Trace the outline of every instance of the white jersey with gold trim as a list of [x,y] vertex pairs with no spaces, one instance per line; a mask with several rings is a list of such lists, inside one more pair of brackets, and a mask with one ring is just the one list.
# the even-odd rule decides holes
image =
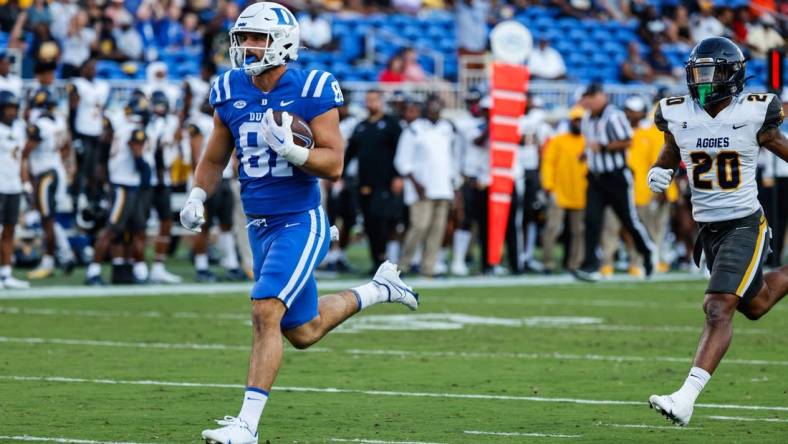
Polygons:
[[10,126],[0,123],[0,178],[0,193],[5,194],[17,194],[23,191],[21,179],[21,164],[20,162],[23,148],[26,143],[26,127],[24,123],[21,119],[16,119]]
[[97,80],[90,81],[84,78],[76,78],[72,80],[71,85],[75,90],[79,97],[79,102],[76,111],[74,126],[77,133],[88,136],[99,136],[102,131],[102,127],[104,108],[108,100],[110,91],[109,84],[103,81]]
[[[108,117],[109,122],[112,127],[113,138],[112,139],[108,164],[110,182],[115,185],[120,185],[132,187],[136,187],[141,185],[141,177],[138,169],[129,143],[134,132],[139,129],[146,130],[141,124],[131,121],[122,113],[118,113]],[[149,141],[145,142],[144,152],[149,151]]]
[[662,99],[655,114],[655,122],[660,129],[673,135],[680,150],[681,159],[686,166],[692,194],[693,218],[699,222],[715,222],[741,218],[754,213],[760,209],[757,193],[756,174],[759,149],[758,134],[762,129],[772,126],[779,126],[782,120],[782,110],[779,98],[772,94],[742,94],[734,97],[730,105],[713,118],[689,96],[673,97]]
[[38,110],[32,110],[30,117],[30,125],[36,128],[41,140],[33,149],[30,154],[29,161],[30,172],[35,176],[51,170],[58,171],[62,166],[62,159],[60,150],[65,142],[67,135],[67,123],[63,117],[52,113],[42,113]]
[[[200,158],[201,158],[204,153],[208,143],[209,137],[213,130],[214,126],[213,117],[209,115],[199,112],[191,117],[187,123],[189,138],[199,134],[203,136],[200,151]],[[231,179],[234,175],[234,167],[232,157],[222,173],[222,179]],[[194,165],[201,159],[191,159]],[[190,146],[187,139],[185,146]]]

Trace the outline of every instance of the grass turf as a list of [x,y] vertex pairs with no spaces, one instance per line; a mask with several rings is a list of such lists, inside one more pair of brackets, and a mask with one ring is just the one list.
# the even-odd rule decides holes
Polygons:
[[[704,282],[659,282],[636,284],[562,285],[516,288],[423,290],[421,310],[413,314],[401,306],[374,306],[316,345],[315,351],[288,350],[262,421],[261,442],[389,442],[472,443],[523,442],[729,442],[776,443],[788,441],[787,320],[781,306],[755,324],[737,315],[732,349],[698,401],[715,406],[698,406],[689,429],[674,428],[646,406],[649,394],[674,391],[686,376],[704,317],[700,309]],[[242,396],[250,339],[247,295],[179,296],[174,290],[158,297],[132,297],[19,300],[0,300],[0,436],[60,437],[89,440],[170,443],[199,442],[199,432],[224,414],[236,415]],[[721,409],[724,404],[783,408],[774,410]],[[587,404],[576,400],[628,401],[636,404]],[[80,380],[18,380],[11,377],[60,377]],[[714,416],[744,418],[758,421],[722,420]],[[504,435],[477,435],[468,432],[508,433]],[[196,386],[160,385],[193,382]]]

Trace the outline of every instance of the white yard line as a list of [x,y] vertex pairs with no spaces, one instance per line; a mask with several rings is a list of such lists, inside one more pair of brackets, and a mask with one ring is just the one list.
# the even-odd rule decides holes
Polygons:
[[[522,359],[537,360],[544,359],[615,362],[671,362],[686,363],[691,361],[691,356],[679,357],[655,356],[657,357],[580,354],[551,353],[459,352],[446,351],[442,352],[372,349],[337,349],[314,347],[300,353],[341,353],[364,356],[429,357],[496,359]],[[234,350],[246,352],[250,351],[250,345],[183,343],[159,343],[92,340],[57,338],[23,337],[12,337],[0,336],[0,343],[15,343],[39,345],[49,344],[60,345],[108,347],[154,349],[216,350]],[[725,364],[731,364],[761,366],[765,365],[788,366],[788,361],[732,359],[726,359]]]
[[352,439],[334,438],[330,438],[329,441],[336,442],[349,442],[354,443],[377,444],[446,444],[444,443],[429,442],[411,441],[389,441],[373,439],[356,438]]
[[518,432],[504,432],[482,431],[464,431],[463,433],[470,435],[495,436],[502,436],[513,437],[517,436],[522,437],[538,437],[561,438],[577,438],[583,435],[572,435],[558,434],[540,433]]
[[705,417],[709,419],[723,421],[731,421],[754,422],[765,422],[784,423],[788,423],[788,419],[772,418],[752,418],[740,417],[720,416],[710,415]]
[[82,439],[58,437],[43,437],[24,435],[17,435],[15,436],[0,436],[0,440],[26,441],[35,442],[49,442],[62,443],[85,444],[147,444],[145,443],[124,442],[108,441],[102,441]]
[[[0,290],[0,300],[27,299],[50,299],[99,298],[135,296],[153,296],[166,297],[174,295],[203,295],[207,296],[239,293],[246,294],[251,289],[252,283],[222,283],[218,284],[191,284],[93,287],[77,286],[36,287],[23,290]],[[530,276],[478,277],[433,279],[415,278],[407,280],[410,285],[420,290],[429,289],[473,288],[488,287],[492,288],[509,287],[558,285],[581,286],[590,284],[576,282],[570,275],[559,276]],[[322,291],[339,291],[365,283],[364,279],[357,280],[321,280],[318,287]],[[671,273],[656,276],[649,282],[674,282],[697,281],[705,279],[701,276],[687,273]],[[605,283],[639,283],[644,282],[623,275],[617,276]]]
[[[372,396],[390,397],[403,397],[488,400],[523,401],[556,403],[566,403],[584,405],[617,405],[628,406],[632,405],[643,406],[648,404],[644,401],[612,400],[578,399],[574,398],[554,398],[527,396],[480,394],[387,391],[354,389],[276,386],[275,391],[283,391],[311,393],[360,394]],[[121,385],[163,386],[201,388],[225,388],[239,389],[246,387],[242,384],[205,383],[167,381],[139,380],[90,379],[55,376],[48,377],[0,375],[0,380],[69,383],[83,383]],[[788,412],[788,406],[770,406],[698,403],[695,407],[723,409],[774,411]]]

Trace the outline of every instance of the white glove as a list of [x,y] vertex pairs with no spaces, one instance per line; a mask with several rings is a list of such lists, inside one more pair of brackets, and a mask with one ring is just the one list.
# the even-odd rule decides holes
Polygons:
[[201,225],[205,223],[204,201],[206,200],[207,196],[206,192],[200,188],[196,187],[192,189],[186,202],[180,213],[180,221],[184,228],[196,232],[201,232]]
[[264,140],[272,150],[289,162],[297,166],[302,166],[307,160],[309,153],[308,149],[298,146],[294,143],[291,126],[293,119],[289,113],[283,112],[281,116],[282,122],[281,126],[275,122],[272,109],[269,108],[266,112],[262,121],[262,132]]
[[671,183],[673,176],[673,170],[655,166],[649,170],[647,177],[648,185],[652,192],[657,193],[661,193],[665,191]]

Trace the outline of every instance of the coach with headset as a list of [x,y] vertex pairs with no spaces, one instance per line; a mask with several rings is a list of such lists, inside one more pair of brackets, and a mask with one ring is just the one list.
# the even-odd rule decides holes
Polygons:
[[580,126],[586,145],[584,154],[588,167],[588,182],[585,221],[585,256],[581,267],[573,273],[577,279],[590,282],[600,280],[598,251],[604,211],[609,204],[624,228],[631,233],[637,249],[644,259],[644,269],[647,277],[652,274],[654,265],[652,256],[655,252],[655,247],[646,229],[637,216],[634,203],[633,182],[632,175],[626,164],[626,151],[630,146],[633,131],[624,113],[614,105],[609,103],[608,97],[601,84],[593,83],[587,87],[582,96],[581,102],[587,110]]

